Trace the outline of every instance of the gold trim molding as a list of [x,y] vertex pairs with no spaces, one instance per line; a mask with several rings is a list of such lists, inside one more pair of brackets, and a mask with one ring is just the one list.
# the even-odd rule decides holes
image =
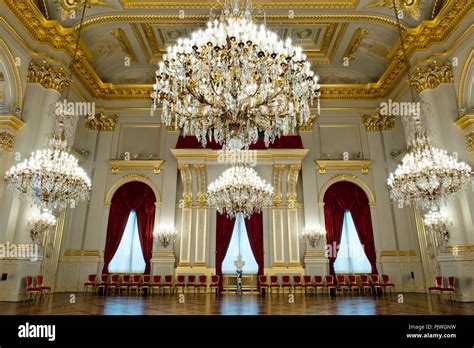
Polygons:
[[[277,162],[290,161],[294,163],[298,161],[302,161],[308,152],[308,149],[273,149],[260,150],[251,150],[257,152],[256,161],[275,161]],[[170,150],[179,163],[187,163],[192,161],[202,163],[203,161],[210,162],[217,162],[221,154],[221,150],[214,150],[206,148],[201,149],[172,149]]]
[[193,201],[192,194],[192,173],[191,168],[189,164],[179,163],[178,165],[178,169],[180,173],[182,182],[183,184],[183,190],[182,199],[184,206],[184,208],[188,208],[192,206]]
[[469,134],[465,135],[465,139],[468,153],[469,152],[473,152],[474,150],[474,131],[471,131]]
[[373,192],[369,186],[363,181],[358,177],[351,174],[343,173],[332,176],[328,181],[326,181],[323,185],[318,195],[318,199],[319,207],[322,208],[324,207],[324,196],[328,188],[335,183],[341,181],[348,181],[353,183],[357,185],[364,190],[368,198],[369,202],[369,206],[372,208],[376,206],[375,196]]
[[155,206],[160,209],[161,205],[161,194],[159,189],[156,185],[148,176],[141,174],[135,173],[131,173],[133,174],[128,174],[122,177],[115,182],[111,186],[106,193],[104,201],[104,207],[110,207],[113,196],[118,189],[120,187],[125,184],[129,182],[138,181],[142,182],[148,185],[154,192],[156,201]]
[[369,170],[371,166],[372,162],[371,160],[325,160],[321,159],[315,161],[319,169],[319,174],[325,174],[327,170],[352,170],[359,169],[362,174],[368,174]]
[[447,247],[447,252],[451,253],[456,252],[460,252],[465,253],[470,252],[474,252],[474,244],[467,244],[465,245],[451,245]]
[[29,83],[38,83],[42,85],[45,89],[53,89],[61,93],[69,86],[70,82],[69,78],[66,75],[63,68],[61,66],[57,67],[51,66],[45,61],[32,61],[29,66],[28,70],[27,81]]
[[415,89],[419,93],[427,89],[435,89],[439,85],[443,83],[453,83],[454,79],[452,67],[449,61],[443,62],[433,61],[429,66],[425,67],[418,67],[415,71],[412,76],[411,84]]
[[273,167],[273,186],[275,191],[274,194],[273,199],[273,203],[275,207],[279,207],[282,203],[283,202],[282,195],[282,175],[284,170],[286,166],[285,164],[275,164]]
[[11,134],[7,132],[0,132],[0,150],[5,150],[3,151],[11,152],[13,151],[14,141],[14,136]]
[[107,131],[114,132],[119,118],[117,114],[110,114],[108,115],[103,112],[100,112],[91,118],[87,118],[85,122],[85,126],[88,130],[99,131]]
[[462,130],[468,129],[472,126],[474,126],[474,114],[466,114],[456,120],[455,122],[456,126],[457,126]]
[[137,57],[126,34],[124,30],[120,28],[115,28],[110,31],[110,34],[114,36],[116,38],[120,45],[123,51],[131,61],[136,62],[138,61]]
[[291,164],[289,167],[287,181],[287,201],[290,206],[297,202],[297,184],[299,173],[301,169],[301,164]]
[[368,115],[362,115],[362,119],[366,132],[383,131],[387,131],[393,129],[395,126],[395,116],[391,115],[382,115],[379,113]]
[[368,35],[371,32],[367,29],[363,28],[357,28],[354,33],[343,56],[342,55],[341,61],[344,61],[344,59],[353,60],[355,59],[355,54],[358,49],[361,42],[364,36]]
[[63,256],[70,256],[68,257],[74,256],[78,256],[83,257],[87,256],[92,257],[100,257],[100,251],[96,250],[90,250],[72,249],[66,249],[66,250]]
[[25,124],[22,120],[13,115],[0,115],[0,130],[4,130],[9,131],[13,133],[17,132],[21,130]]
[[414,256],[416,257],[417,255],[415,250],[381,250],[379,256],[382,257],[407,257]]
[[108,163],[111,169],[112,174],[118,174],[120,170],[152,170],[155,175],[161,174],[161,168],[164,163],[164,160],[109,160]]
[[206,165],[201,163],[197,163],[199,164],[194,164],[193,167],[195,169],[197,176],[197,188],[198,194],[197,199],[198,207],[203,208],[207,206],[207,174]]

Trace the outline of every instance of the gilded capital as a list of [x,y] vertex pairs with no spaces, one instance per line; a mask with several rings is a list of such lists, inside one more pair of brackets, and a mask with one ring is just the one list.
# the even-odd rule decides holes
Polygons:
[[390,130],[395,127],[395,116],[391,115],[382,115],[378,113],[370,115],[362,115],[362,119],[366,132],[381,131]]
[[28,72],[27,83],[37,83],[41,84],[44,88],[49,89],[53,89],[61,93],[69,86],[70,82],[69,78],[66,75],[62,67],[51,66],[45,61],[32,61],[29,66]]
[[7,132],[0,132],[0,149],[5,151],[12,152],[13,150],[14,140],[14,136],[11,134]]
[[92,117],[86,119],[85,127],[90,130],[101,131],[109,131],[114,132],[118,119],[118,115],[114,114],[110,114],[108,115],[102,112],[101,112]]
[[454,80],[452,67],[449,61],[443,62],[433,61],[429,66],[425,67],[418,67],[413,74],[411,80],[411,84],[415,89],[419,93],[427,89],[432,89],[436,88],[439,84],[446,83],[453,83]]

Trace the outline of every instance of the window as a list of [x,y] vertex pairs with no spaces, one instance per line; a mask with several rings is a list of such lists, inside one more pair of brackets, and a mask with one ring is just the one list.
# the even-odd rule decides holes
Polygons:
[[243,270],[243,274],[258,274],[258,265],[252,252],[243,216],[237,215],[231,239],[228,250],[222,264],[222,274],[236,274],[236,267],[234,263],[237,259],[239,254],[242,255],[242,259],[245,263]]
[[134,210],[132,210],[129,216],[125,230],[119,246],[109,265],[109,273],[143,273],[145,270],[146,264],[144,259],[140,241],[137,220],[137,216]]
[[336,259],[334,263],[334,269],[336,273],[371,273],[371,266],[366,256],[357,233],[350,211],[346,210],[344,216],[341,240]]

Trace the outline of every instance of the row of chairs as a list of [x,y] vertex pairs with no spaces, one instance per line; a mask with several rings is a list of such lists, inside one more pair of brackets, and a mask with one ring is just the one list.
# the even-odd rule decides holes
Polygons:
[[38,295],[41,296],[44,294],[50,294],[51,292],[51,287],[45,284],[44,283],[44,279],[43,275],[38,275],[34,277],[32,276],[27,276],[26,279],[26,291],[28,295],[28,299],[31,299],[32,295],[35,299]]
[[441,276],[436,276],[435,279],[435,286],[433,287],[429,287],[427,291],[431,294],[435,294],[440,296],[447,295],[449,296],[449,299],[454,300],[455,296],[455,277],[451,276],[447,278],[448,282],[447,281],[448,286],[446,288],[444,285],[444,278]]
[[292,278],[288,275],[281,276],[281,282],[279,277],[275,275],[269,277],[271,282],[268,282],[268,277],[264,275],[259,276],[259,285],[261,294],[268,289],[271,293],[275,288],[278,294],[280,288],[284,292],[286,288],[290,292],[300,288],[306,294],[309,289],[313,289],[316,295],[320,288],[323,292],[330,292],[331,290],[345,292],[356,291],[375,291],[379,290],[384,293],[387,290],[394,291],[394,284],[390,282],[389,276],[384,274],[380,277],[375,274],[369,275],[342,275],[336,275],[336,283],[333,275],[326,275],[323,283],[323,277],[317,275],[313,277],[309,275],[302,276],[293,274]]
[[146,290],[151,295],[154,291],[163,292],[167,287],[170,293],[178,292],[179,288],[183,292],[192,289],[194,293],[199,292],[203,288],[205,293],[208,287],[215,290],[217,292],[219,288],[219,276],[215,275],[211,276],[211,281],[208,285],[207,275],[178,275],[175,283],[172,275],[167,275],[163,277],[159,275],[152,276],[148,275],[135,275],[127,274],[123,275],[113,274],[109,275],[103,274],[99,280],[95,274],[88,275],[88,280],[84,285],[84,291],[87,293],[90,288],[94,292],[102,290],[105,294],[111,291],[115,292],[116,290],[120,293],[122,292],[130,293],[134,292],[137,294]]

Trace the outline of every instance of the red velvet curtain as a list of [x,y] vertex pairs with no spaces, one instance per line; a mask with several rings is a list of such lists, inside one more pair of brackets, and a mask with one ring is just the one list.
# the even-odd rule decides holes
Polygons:
[[364,247],[364,251],[372,267],[372,273],[377,274],[376,263],[376,255],[369,204],[368,199],[364,191],[358,186],[353,183],[345,181],[334,183],[326,192],[324,198],[324,202],[325,224],[327,232],[327,242],[331,247],[332,252],[329,256],[329,261],[330,273],[334,275],[334,264],[336,257],[335,248],[340,244],[344,215],[345,210],[350,211],[360,240]]
[[149,273],[152,243],[155,205],[156,198],[151,188],[143,182],[131,182],[124,185],[117,190],[112,199],[108,223],[106,241],[104,252],[104,265],[102,273],[108,274],[108,267],[119,246],[131,211],[136,210],[140,239],[146,265],[145,273]]
[[221,214],[217,213],[216,218],[216,275],[219,275],[219,285],[222,290],[222,263],[224,259],[228,249],[231,239],[235,222],[235,218],[230,218],[225,214]]
[[264,275],[264,258],[263,235],[263,218],[262,213],[254,213],[250,218],[245,219],[245,223],[250,244],[252,251],[258,265],[258,275]]

